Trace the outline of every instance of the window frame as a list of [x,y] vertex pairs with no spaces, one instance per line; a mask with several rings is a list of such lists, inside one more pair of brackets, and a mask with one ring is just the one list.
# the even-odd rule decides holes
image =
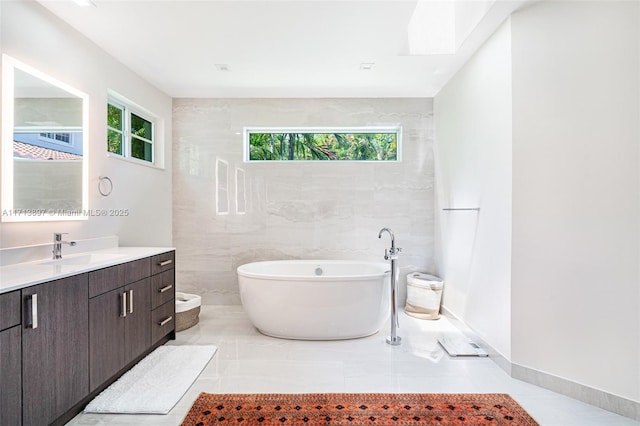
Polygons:
[[[122,154],[108,150],[108,136],[106,150],[107,156],[122,159],[138,164],[155,167],[159,167],[156,162],[157,158],[156,150],[158,145],[157,142],[158,137],[157,132],[157,118],[153,115],[134,105],[115,96],[111,95],[107,97],[107,118],[109,105],[117,108],[122,111],[122,129],[117,129],[112,127],[107,123],[107,135],[110,130],[119,133],[121,137]],[[150,139],[136,135],[131,131],[132,115],[135,115],[151,124],[151,133],[152,139]],[[151,145],[151,161],[139,158],[132,155],[132,138],[142,141]]]
[[[402,162],[402,127],[399,125],[390,125],[386,126],[365,126],[343,127],[270,127],[248,126],[243,128],[243,161],[246,163],[302,163],[306,162],[317,163],[364,163],[391,164]],[[391,160],[318,160],[314,159],[306,160],[260,160],[250,159],[250,135],[257,133],[303,133],[326,134],[336,133],[347,134],[361,134],[396,133],[396,158]]]
[[[127,126],[126,123],[126,119],[125,106],[110,97],[107,100],[107,155],[116,155],[123,158],[125,157],[125,153],[126,139],[125,130]],[[122,129],[117,129],[110,126],[108,122],[109,112],[109,106],[113,106],[121,111],[121,121]],[[116,132],[120,134],[120,138],[122,154],[115,152],[109,150],[109,141],[108,136],[110,130]]]
[[[38,137],[41,141],[60,145],[69,147],[73,145],[72,141],[71,132],[48,131],[50,132],[39,132]],[[66,140],[61,139],[58,137],[64,137]]]

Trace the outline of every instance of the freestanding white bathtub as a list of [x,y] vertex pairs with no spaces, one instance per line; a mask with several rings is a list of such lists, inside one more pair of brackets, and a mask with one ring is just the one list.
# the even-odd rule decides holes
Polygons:
[[363,337],[376,333],[390,315],[389,265],[384,263],[326,260],[290,260],[257,262],[243,265],[237,269],[242,304],[252,324],[263,334],[281,338],[309,340],[333,340]]

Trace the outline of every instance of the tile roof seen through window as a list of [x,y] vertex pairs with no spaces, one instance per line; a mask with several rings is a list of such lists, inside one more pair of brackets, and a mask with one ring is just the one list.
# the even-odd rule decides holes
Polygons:
[[37,146],[21,142],[13,141],[14,158],[32,159],[41,160],[82,160],[82,156],[52,149]]

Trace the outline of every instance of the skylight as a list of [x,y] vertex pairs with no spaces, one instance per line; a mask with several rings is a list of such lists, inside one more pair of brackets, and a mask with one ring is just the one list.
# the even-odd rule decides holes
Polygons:
[[455,54],[463,43],[495,2],[494,0],[418,0],[408,26],[409,54],[417,55]]

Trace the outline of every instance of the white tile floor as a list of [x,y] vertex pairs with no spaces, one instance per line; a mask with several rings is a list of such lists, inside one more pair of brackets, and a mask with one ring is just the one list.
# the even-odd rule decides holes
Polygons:
[[252,327],[240,306],[204,306],[200,315],[200,324],[178,334],[177,340],[169,343],[179,345],[214,344],[219,350],[205,370],[169,415],[109,415],[79,414],[68,425],[178,425],[200,392],[219,393],[299,393],[322,392],[471,393],[508,393],[543,426],[595,426],[640,425],[640,423],[529,384],[511,378],[488,358],[450,358],[436,341],[438,333],[454,328],[445,318],[435,321],[421,321],[401,314],[399,335],[404,339],[400,347],[391,347],[385,343],[387,329],[367,338],[342,341],[315,342],[282,340],[261,335]]

